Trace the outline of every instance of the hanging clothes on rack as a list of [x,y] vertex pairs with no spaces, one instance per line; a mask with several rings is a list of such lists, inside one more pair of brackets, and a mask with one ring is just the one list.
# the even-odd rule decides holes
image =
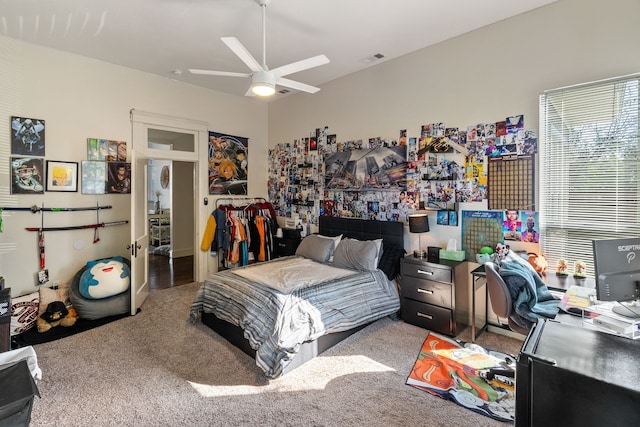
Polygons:
[[[264,261],[272,259],[274,253],[273,248],[274,236],[277,230],[277,223],[275,219],[275,211],[272,205],[263,198],[253,199],[217,199],[216,207],[209,217],[204,231],[201,243],[201,250],[219,253],[218,261],[223,260],[226,268],[242,265],[248,265],[251,261],[251,253],[255,261]],[[235,205],[243,200],[252,202],[241,206]]]

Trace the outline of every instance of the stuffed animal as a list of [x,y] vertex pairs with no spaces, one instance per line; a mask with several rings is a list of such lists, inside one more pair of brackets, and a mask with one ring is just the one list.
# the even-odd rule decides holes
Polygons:
[[41,333],[46,332],[52,328],[58,326],[69,327],[74,325],[78,319],[78,315],[75,309],[71,306],[67,307],[62,301],[55,301],[50,303],[49,304],[44,312],[36,319],[37,330]]
[[36,324],[38,332],[45,332],[58,325],[69,327],[75,324],[79,316],[77,312],[73,307],[69,300],[69,284],[63,283],[56,288],[49,288],[43,286],[39,288],[39,295],[40,299],[39,304],[38,318],[36,320]]
[[540,255],[530,252],[528,255],[528,261],[530,264],[539,275],[541,275],[546,271],[548,267],[548,263],[544,255],[540,254]]

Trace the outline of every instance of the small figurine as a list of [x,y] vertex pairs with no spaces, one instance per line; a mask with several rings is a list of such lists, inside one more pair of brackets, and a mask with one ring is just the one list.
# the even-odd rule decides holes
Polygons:
[[505,245],[501,243],[496,244],[495,257],[498,261],[500,261],[504,260],[508,253],[510,249],[510,245]]
[[580,261],[576,261],[574,265],[574,277],[579,278],[585,278],[586,276],[586,266],[584,262]]
[[556,273],[557,276],[568,276],[568,262],[564,259],[563,259],[558,260],[558,261]]

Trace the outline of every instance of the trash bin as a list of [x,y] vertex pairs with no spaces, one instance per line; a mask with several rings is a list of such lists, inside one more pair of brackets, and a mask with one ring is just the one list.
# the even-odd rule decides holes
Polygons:
[[23,360],[0,370],[0,412],[0,427],[5,427],[28,426],[31,419],[31,414],[34,395],[40,397],[38,389],[32,376],[26,360]]

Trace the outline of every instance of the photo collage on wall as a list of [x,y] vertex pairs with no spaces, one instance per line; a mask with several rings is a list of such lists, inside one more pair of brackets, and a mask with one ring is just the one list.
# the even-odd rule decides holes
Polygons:
[[78,162],[54,160],[45,160],[46,136],[45,120],[41,119],[11,116],[11,194],[44,194],[44,192],[78,192],[79,175],[82,174],[82,194],[130,193],[130,163],[127,163],[127,142],[92,138],[87,138],[87,160],[81,162],[82,170],[79,174]]
[[420,209],[435,208],[447,212],[438,215],[440,225],[458,225],[458,219],[455,210],[457,203],[481,202],[487,198],[487,170],[485,165],[487,156],[519,155],[538,152],[535,131],[524,129],[524,115],[515,115],[498,122],[476,124],[465,128],[447,127],[446,123],[436,122],[420,126],[420,137],[409,136],[406,129],[400,130],[397,140],[374,137],[363,140],[340,141],[326,126],[311,132],[309,137],[298,138],[291,143],[282,143],[270,150],[269,185],[269,197],[279,215],[289,217],[295,215],[312,218],[315,224],[318,215],[341,216],[385,220],[406,220],[406,215]]
[[125,141],[120,141],[92,138],[87,138],[87,160],[81,162],[82,168],[82,194],[131,194],[131,164],[126,161],[128,153],[127,144]]

